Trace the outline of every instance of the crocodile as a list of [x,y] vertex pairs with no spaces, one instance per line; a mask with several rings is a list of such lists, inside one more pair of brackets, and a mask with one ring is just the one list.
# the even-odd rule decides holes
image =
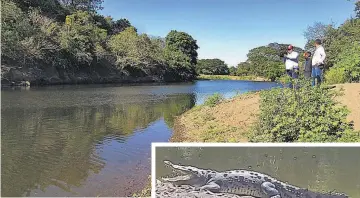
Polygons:
[[208,169],[203,169],[192,166],[181,165],[177,165],[165,159],[164,164],[179,176],[164,178],[160,178],[165,182],[171,183],[176,186],[187,185],[193,186],[197,191],[205,191],[211,193],[227,193],[245,196],[250,196],[258,198],[349,198],[347,194],[332,192],[326,193],[314,192],[307,189],[288,184],[263,173],[243,169],[235,170],[230,170],[223,172],[219,172]]

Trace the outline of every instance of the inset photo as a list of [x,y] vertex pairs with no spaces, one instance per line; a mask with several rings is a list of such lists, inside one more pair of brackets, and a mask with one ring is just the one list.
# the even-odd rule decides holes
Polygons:
[[152,198],[183,197],[208,197],[212,198],[219,197],[226,198],[230,197],[238,198],[360,198],[360,144],[306,143],[209,143],[152,143]]

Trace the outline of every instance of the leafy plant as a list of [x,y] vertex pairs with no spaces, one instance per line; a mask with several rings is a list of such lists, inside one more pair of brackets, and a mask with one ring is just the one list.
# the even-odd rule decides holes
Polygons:
[[205,100],[204,105],[207,106],[213,107],[215,106],[224,100],[224,98],[221,94],[217,93],[213,94],[215,95],[210,96]]
[[329,84],[336,84],[345,83],[347,81],[346,77],[346,73],[344,68],[331,68],[330,70],[326,72],[325,77],[326,83]]
[[249,136],[250,142],[328,142],[337,141],[343,139],[347,139],[353,130],[351,125],[346,120],[348,110],[337,103],[332,99],[339,93],[324,88],[320,86],[313,88],[308,80],[298,79],[298,89],[280,88],[276,88],[266,91],[260,92],[261,100],[259,121],[253,127]]

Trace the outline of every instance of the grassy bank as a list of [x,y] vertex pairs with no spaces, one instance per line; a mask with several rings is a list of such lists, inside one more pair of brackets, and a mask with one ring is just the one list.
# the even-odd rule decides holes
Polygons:
[[[284,142],[349,142],[360,141],[358,134],[360,130],[360,83],[353,84],[346,84],[336,85],[336,89],[314,88],[308,87],[298,90],[296,94],[292,89],[276,89],[240,95],[228,100],[216,100],[213,98],[222,98],[218,96],[211,96],[207,101],[219,101],[213,105],[205,105],[197,106],[180,116],[175,123],[174,129],[175,131],[171,141],[176,142]],[[342,94],[339,93],[340,88],[344,88]]]
[[264,78],[253,76],[240,76],[222,75],[199,75],[197,78],[197,79],[202,80],[242,80],[259,81],[269,81],[269,80]]
[[[347,84],[337,84],[335,89],[314,88],[306,87],[296,93],[290,89],[284,89],[280,88],[271,90],[245,93],[230,99],[224,99],[220,94],[215,94],[207,99],[203,105],[196,106],[177,118],[174,127],[174,134],[169,142],[259,142],[294,142],[298,141],[307,142],[360,142],[359,134],[360,132],[360,83],[349,83]],[[149,178],[149,182],[142,192],[133,195],[136,197],[150,197],[151,189],[151,182]],[[295,116],[296,122],[288,119]],[[353,124],[349,124],[352,120]]]

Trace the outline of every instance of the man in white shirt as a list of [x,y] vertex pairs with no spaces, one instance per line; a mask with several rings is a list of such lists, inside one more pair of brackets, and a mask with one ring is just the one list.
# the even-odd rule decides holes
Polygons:
[[286,72],[289,76],[293,78],[297,78],[298,76],[298,68],[299,70],[298,63],[298,58],[299,54],[293,50],[293,46],[291,45],[289,45],[287,49],[288,51],[287,55],[284,55],[285,61]]
[[317,83],[318,85],[321,84],[322,78],[322,70],[324,67],[324,61],[326,57],[325,51],[322,45],[321,46],[321,41],[320,39],[316,39],[315,41],[315,45],[316,49],[313,56],[312,61],[312,85],[315,86],[315,79],[317,79]]

